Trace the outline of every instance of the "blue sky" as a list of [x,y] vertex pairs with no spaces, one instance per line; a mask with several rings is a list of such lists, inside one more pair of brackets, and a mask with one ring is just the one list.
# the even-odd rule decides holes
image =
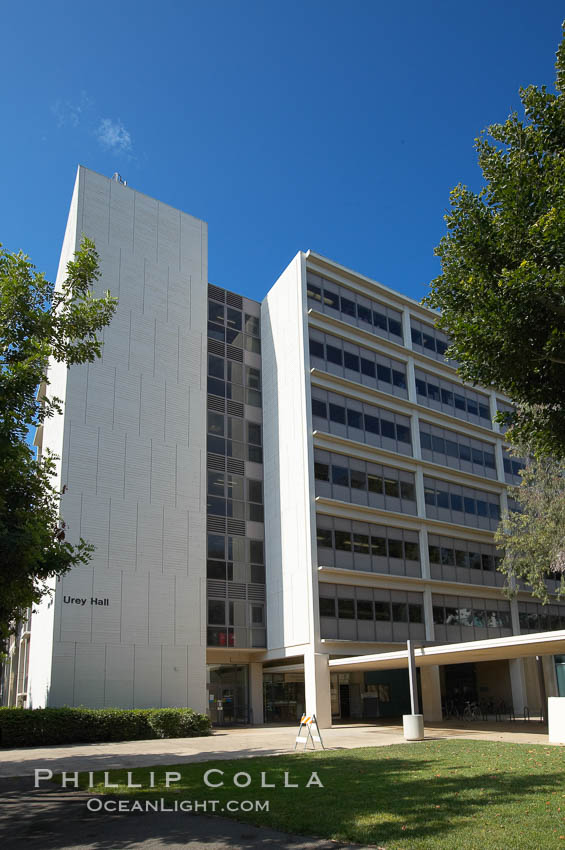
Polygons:
[[111,176],[117,169],[133,187],[206,220],[209,225],[209,278],[218,285],[260,299],[298,249],[312,249],[418,299],[440,269],[432,251],[442,235],[449,189],[460,181],[477,188],[480,180],[472,141],[483,128],[519,107],[518,86],[533,83],[552,86],[564,4],[556,2],[391,3],[320,0],[238,0],[73,3],[36,1],[3,6],[3,40],[0,69],[3,82],[0,142],[0,239],[9,250],[23,249],[50,277],[55,275],[77,163]]

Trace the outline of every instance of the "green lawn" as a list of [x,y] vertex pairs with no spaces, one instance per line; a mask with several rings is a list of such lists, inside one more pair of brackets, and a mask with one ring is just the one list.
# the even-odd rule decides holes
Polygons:
[[[158,784],[153,790],[142,792],[121,788],[108,791],[121,797],[134,794],[140,797],[220,801],[220,807],[228,800],[270,800],[270,812],[234,813],[236,819],[295,833],[382,847],[388,850],[436,850],[546,850],[565,847],[565,749],[558,747],[458,740],[443,740],[415,744],[200,763],[132,770],[132,782],[148,784],[149,770],[153,770]],[[225,770],[225,788],[208,789],[202,780],[206,770],[213,767]],[[249,773],[254,780],[248,788],[235,788],[230,779],[240,770]],[[166,791],[162,782],[165,770],[179,770],[183,780]],[[312,771],[316,771],[324,787],[303,788]],[[268,782],[277,782],[276,789],[260,789],[262,771],[266,772]],[[283,788],[285,770],[290,772],[290,781],[300,783],[300,789]],[[125,781],[126,771],[110,771],[111,782]],[[104,790],[99,785],[92,790],[97,794]]]

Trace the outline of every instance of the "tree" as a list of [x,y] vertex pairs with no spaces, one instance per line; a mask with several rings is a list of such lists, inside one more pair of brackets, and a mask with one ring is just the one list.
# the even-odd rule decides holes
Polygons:
[[518,501],[521,510],[504,515],[495,536],[495,542],[505,553],[499,568],[508,578],[509,587],[513,578],[521,579],[530,587],[532,594],[547,603],[550,598],[546,582],[547,577],[560,580],[557,596],[565,596],[565,462],[555,462],[551,457],[530,458],[522,472],[522,481],[519,487],[513,488],[508,493]]
[[80,249],[68,264],[66,279],[58,289],[34,268],[27,255],[8,253],[0,246],[0,638],[6,638],[26,609],[38,603],[48,590],[48,580],[63,574],[75,565],[89,561],[93,547],[81,539],[76,547],[65,541],[59,516],[60,496],[52,482],[56,458],[48,453],[38,461],[26,441],[29,431],[61,410],[61,400],[47,395],[49,383],[48,366],[50,360],[71,365],[94,361],[101,354],[101,343],[96,334],[111,321],[117,302],[107,293],[99,299],[92,296],[91,287],[98,277],[98,256],[93,242],[83,237]]
[[460,375],[468,382],[495,387],[507,394],[518,407],[509,436],[511,440],[526,442],[538,453],[565,457],[565,25],[557,57],[556,94],[535,86],[519,90],[524,112],[523,121],[513,112],[504,123],[490,126],[475,143],[485,184],[478,194],[460,184],[452,190],[446,219],[448,231],[434,252],[441,258],[442,273],[432,282],[427,304],[441,311],[437,324],[449,334],[452,342],[448,354],[458,361]]

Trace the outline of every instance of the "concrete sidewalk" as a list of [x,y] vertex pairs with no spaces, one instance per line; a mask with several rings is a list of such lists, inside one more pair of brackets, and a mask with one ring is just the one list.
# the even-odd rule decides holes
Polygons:
[[[35,768],[50,768],[53,772],[99,770],[205,761],[209,760],[265,756],[293,752],[297,726],[263,726],[215,730],[213,735],[208,737],[55,746],[49,747],[0,750],[0,778],[32,776]],[[465,725],[456,725],[445,722],[426,725],[426,739],[464,738],[497,741],[507,741],[528,744],[548,744],[547,728],[536,722],[528,723],[517,721],[512,723],[472,723]],[[404,743],[402,726],[397,724],[379,725],[361,723],[335,726],[321,732],[326,748],[347,749]]]

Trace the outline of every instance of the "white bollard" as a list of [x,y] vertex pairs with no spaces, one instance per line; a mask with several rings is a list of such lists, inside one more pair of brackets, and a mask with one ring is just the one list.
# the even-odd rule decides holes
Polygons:
[[403,716],[403,727],[405,740],[410,741],[424,740],[424,719],[422,714],[407,714]]
[[556,744],[565,744],[565,697],[550,697],[548,700],[548,731],[549,743]]

